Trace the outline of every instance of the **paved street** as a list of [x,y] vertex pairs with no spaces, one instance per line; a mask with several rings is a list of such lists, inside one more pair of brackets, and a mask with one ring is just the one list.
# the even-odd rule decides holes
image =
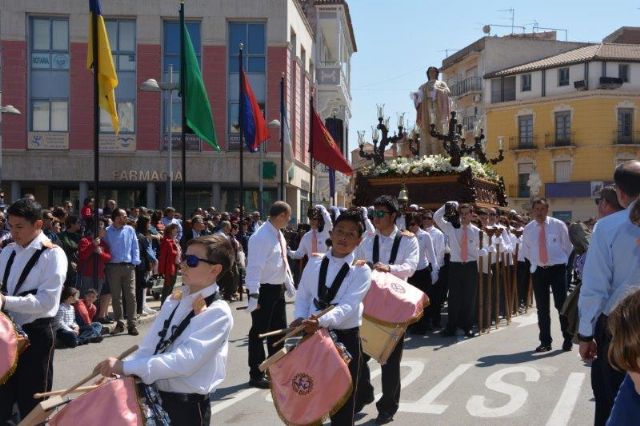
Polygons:
[[[513,319],[512,325],[473,339],[440,338],[437,334],[421,338],[409,337],[405,344],[401,405],[393,423],[399,425],[583,425],[592,424],[593,406],[588,370],[579,359],[576,345],[568,354],[559,349],[562,341],[556,316],[553,324],[554,350],[543,355],[533,355],[532,350],[538,345],[535,309],[527,314]],[[268,391],[248,387],[246,336],[250,324],[249,315],[235,308],[244,304],[237,301],[234,305],[235,326],[232,332],[227,378],[221,388],[216,391],[213,406],[213,413],[215,424],[256,425],[281,425]],[[140,339],[126,336],[108,337],[101,343],[56,352],[54,388],[67,386],[87,374],[96,362],[106,356],[119,353]],[[365,407],[364,414],[357,421],[358,426],[372,424],[376,414],[375,405]],[[380,389],[379,366],[371,360],[372,375],[376,389]],[[142,326],[140,330],[144,334],[149,326]]]

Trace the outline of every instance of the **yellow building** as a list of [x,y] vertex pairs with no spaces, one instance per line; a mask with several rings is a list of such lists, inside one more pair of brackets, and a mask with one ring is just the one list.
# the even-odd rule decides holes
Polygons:
[[551,206],[551,214],[564,220],[580,220],[595,216],[594,194],[601,185],[611,182],[615,166],[621,162],[639,157],[640,150],[640,45],[604,43],[584,47],[536,61],[486,74],[484,88],[488,157],[495,156],[502,140],[505,159],[495,167],[504,178],[510,205],[519,210],[528,210],[532,190],[530,174],[538,174],[542,184],[537,195],[547,197]]

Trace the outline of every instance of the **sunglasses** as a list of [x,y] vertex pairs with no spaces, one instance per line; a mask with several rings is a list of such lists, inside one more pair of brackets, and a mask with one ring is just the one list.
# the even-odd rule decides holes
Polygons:
[[494,217],[498,215],[495,213],[489,213],[488,215]]
[[186,265],[190,268],[195,268],[199,265],[200,261],[208,264],[213,265],[217,264],[216,262],[212,262],[206,259],[203,259],[198,257],[194,255],[187,255],[183,254],[182,257],[182,261],[186,263]]
[[598,204],[603,200],[601,199],[596,199],[594,200],[596,205],[600,205]]
[[391,215],[393,213],[389,212],[380,210],[374,210],[373,213],[373,217],[382,218],[387,214]]

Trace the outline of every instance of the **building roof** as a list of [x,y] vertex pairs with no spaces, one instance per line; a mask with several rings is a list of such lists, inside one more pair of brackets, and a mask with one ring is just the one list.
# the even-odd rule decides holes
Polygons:
[[619,43],[636,44],[640,44],[640,27],[623,26],[618,29],[607,36],[601,41],[604,43]]
[[594,61],[613,61],[640,62],[640,45],[628,44],[603,43],[586,46],[560,54],[508,68],[487,74],[483,77],[488,78],[506,76],[527,72],[559,67],[561,66]]
[[352,22],[348,4],[346,0],[313,0],[313,4],[317,6],[330,5],[343,5],[349,29],[350,39],[354,48],[354,52],[357,52],[357,46],[355,38],[355,35]]

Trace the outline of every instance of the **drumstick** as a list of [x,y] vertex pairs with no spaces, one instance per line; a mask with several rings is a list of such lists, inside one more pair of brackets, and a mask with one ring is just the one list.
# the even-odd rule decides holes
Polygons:
[[291,327],[287,328],[276,330],[258,335],[259,338],[263,338],[267,337],[274,336],[287,333],[293,330],[293,329],[294,328]]
[[[94,367],[94,371],[89,375],[59,395],[64,396],[72,392],[73,392],[85,383],[99,375],[99,373]],[[135,345],[125,351],[117,357],[118,360],[122,360],[137,350],[139,346]]]
[[[284,342],[289,338],[295,336],[304,330],[305,326],[300,324],[299,326],[295,327],[282,338],[273,344],[272,347],[276,347]],[[330,305],[330,306],[312,316],[314,319],[318,319],[333,309],[335,305]]]
[[[68,391],[63,389],[64,390],[49,391],[51,392],[35,393],[33,396],[34,399],[39,399],[43,398],[57,395],[61,395]],[[77,393],[89,391],[96,389],[100,385],[92,385],[88,386],[79,387],[72,391],[67,393]]]

